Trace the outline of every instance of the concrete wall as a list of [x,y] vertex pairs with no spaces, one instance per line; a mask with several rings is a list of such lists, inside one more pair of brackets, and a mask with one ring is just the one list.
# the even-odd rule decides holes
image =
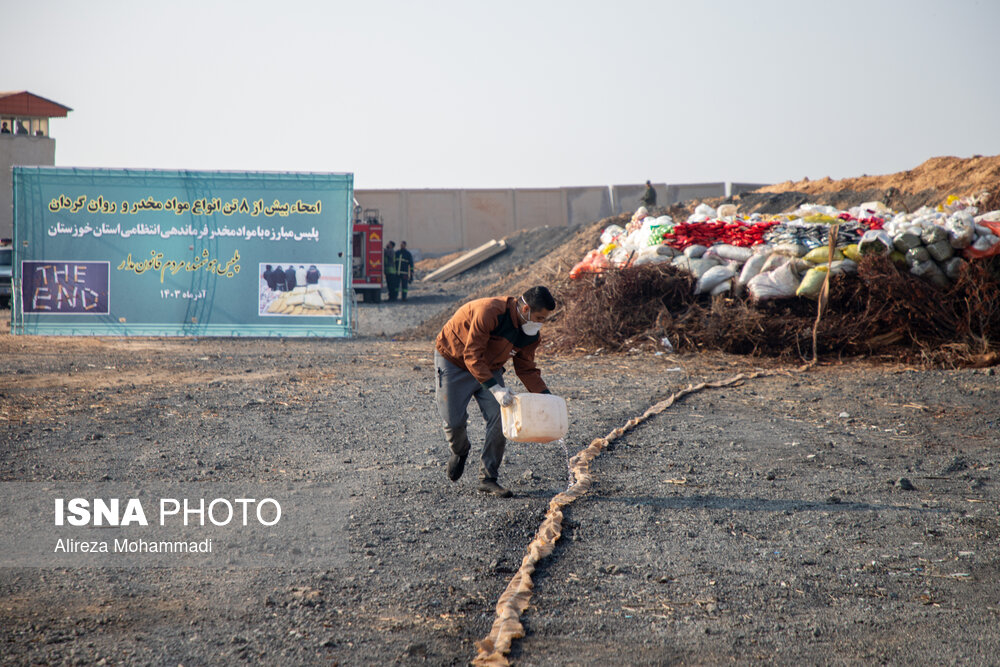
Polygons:
[[[355,197],[363,208],[378,208],[384,224],[386,241],[405,241],[416,256],[434,256],[476,247],[493,239],[500,239],[522,230],[546,226],[584,225],[617,214],[634,211],[640,206],[639,200],[645,189],[644,183],[623,185],[534,189],[497,189],[355,190]],[[677,202],[726,196],[726,183],[703,183],[670,185],[654,182],[658,206],[667,206]]]
[[516,206],[514,190],[467,190],[459,192],[461,204],[462,219],[460,224],[461,234],[464,243],[463,247],[474,248],[493,239],[503,238],[516,230]]
[[394,190],[355,190],[355,197],[363,208],[378,208],[384,224],[386,240],[407,241],[409,247],[424,256],[438,255],[475,247],[491,240],[503,238],[520,230],[540,227],[586,224],[611,215],[610,195],[607,186],[544,189]]
[[515,211],[515,220],[517,225],[512,231],[519,229],[532,229],[545,226],[566,226],[568,222],[568,209],[566,193],[561,189],[520,189],[514,191]]
[[568,225],[573,226],[587,224],[613,215],[611,192],[607,186],[595,186],[593,187],[583,187],[565,188],[566,196]]
[[406,224],[398,241],[407,241],[408,245],[420,252],[426,252],[424,248],[442,248],[457,249],[468,246],[463,231],[462,213],[460,207],[460,193],[453,190],[421,190],[403,192],[403,220]]
[[11,239],[13,235],[13,210],[12,167],[17,165],[30,166],[54,166],[55,142],[51,137],[43,137],[24,135],[0,134],[0,239]]

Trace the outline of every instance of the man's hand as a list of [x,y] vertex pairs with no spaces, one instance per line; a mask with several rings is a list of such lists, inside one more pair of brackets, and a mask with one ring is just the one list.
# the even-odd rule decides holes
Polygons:
[[498,385],[494,385],[490,390],[493,395],[499,404],[504,407],[511,405],[514,400],[514,395],[508,388]]

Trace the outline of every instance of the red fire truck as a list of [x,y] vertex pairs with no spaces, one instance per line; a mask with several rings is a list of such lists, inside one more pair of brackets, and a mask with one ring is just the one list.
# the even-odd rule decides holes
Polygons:
[[354,208],[354,217],[352,231],[352,279],[353,287],[365,303],[378,303],[381,298],[383,275],[383,225],[378,209],[363,209],[357,203]]

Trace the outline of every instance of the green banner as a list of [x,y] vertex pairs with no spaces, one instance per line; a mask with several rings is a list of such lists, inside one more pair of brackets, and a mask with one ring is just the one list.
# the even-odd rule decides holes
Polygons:
[[213,336],[349,336],[351,332],[351,218],[354,179],[351,174],[97,170],[14,166],[14,293],[11,305],[13,334]]

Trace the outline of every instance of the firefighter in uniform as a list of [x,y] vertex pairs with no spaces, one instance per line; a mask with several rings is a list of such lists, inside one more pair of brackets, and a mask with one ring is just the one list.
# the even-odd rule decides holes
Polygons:
[[392,301],[396,300],[398,285],[395,255],[395,245],[394,241],[389,241],[383,252],[383,268],[388,295],[388,300]]
[[396,262],[397,279],[400,287],[401,297],[403,301],[407,301],[408,291],[408,283],[413,280],[414,264],[412,254],[408,251],[406,241],[401,241],[400,248],[395,254]]

